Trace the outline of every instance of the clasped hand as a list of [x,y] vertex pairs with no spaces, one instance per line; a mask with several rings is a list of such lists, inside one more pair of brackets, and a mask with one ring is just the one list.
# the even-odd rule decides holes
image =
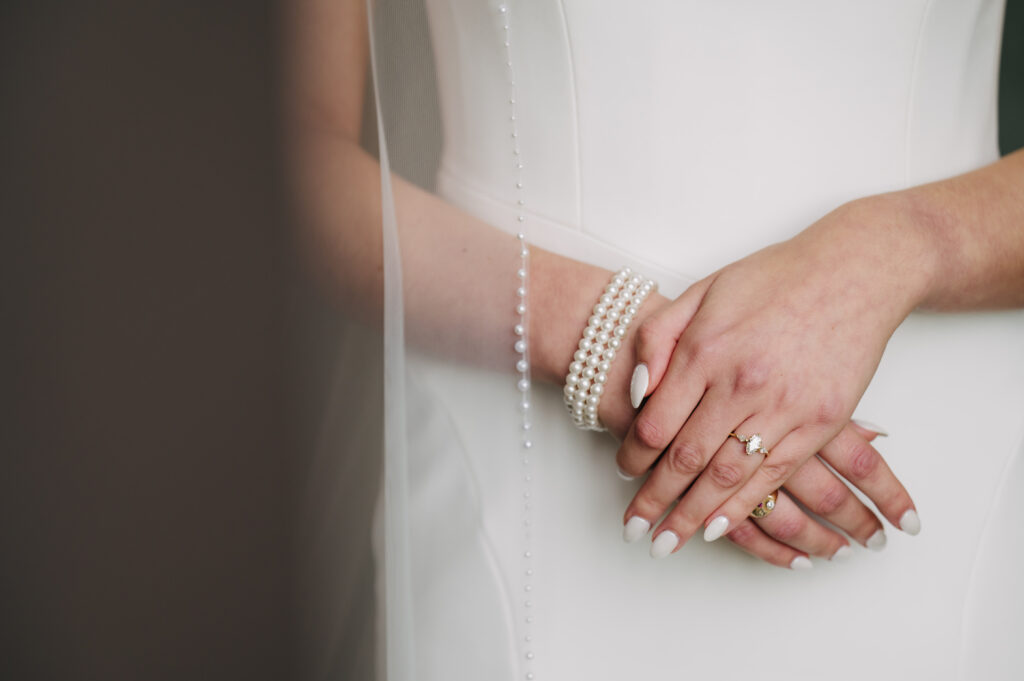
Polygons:
[[[653,532],[651,554],[662,558],[682,546],[701,526],[709,542],[723,535],[770,563],[786,567],[810,567],[807,554],[828,558],[848,552],[846,538],[806,515],[793,499],[861,543],[877,550],[886,542],[882,524],[835,473],[862,491],[891,523],[914,535],[920,526],[911,498],[870,442],[878,433],[851,423],[851,415],[875,371],[889,337],[915,305],[914,291],[899,271],[898,254],[885,239],[872,239],[864,225],[865,209],[842,207],[791,240],[764,249],[699,281],[672,302],[660,298],[634,333],[637,367],[633,375],[634,397],[649,396],[625,432],[616,460],[622,473],[647,477],[624,514],[626,540],[637,540],[664,516]],[[770,515],[752,521],[750,511],[782,486]],[[738,438],[759,434],[768,453],[748,452]],[[622,414],[606,416],[622,424]]]

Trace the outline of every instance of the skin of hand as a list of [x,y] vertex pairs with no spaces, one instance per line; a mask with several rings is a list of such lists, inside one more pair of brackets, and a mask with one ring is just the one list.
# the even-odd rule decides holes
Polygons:
[[[779,567],[810,567],[808,555],[830,559],[848,553],[848,540],[804,512],[785,495],[781,495],[776,510],[767,518],[755,521],[747,520],[727,535],[732,541],[753,555]],[[816,457],[811,457],[790,479],[787,494],[799,500],[805,507],[862,544],[878,549],[885,542],[881,521],[850,489],[846,483]],[[821,449],[837,463],[836,467],[850,482],[864,491],[872,500],[896,494],[909,499],[900,482],[869,443],[879,434],[849,423],[836,437]],[[628,362],[614,362],[609,373],[606,392],[600,406],[601,421],[620,442],[630,430],[636,413],[628,399],[631,368]],[[625,338],[621,356],[628,357],[635,351],[638,339],[637,328],[644,328],[645,321],[665,313],[673,302],[655,293],[641,306],[636,321]],[[636,541],[651,527],[651,519],[629,510],[624,519],[628,527],[624,535],[627,541]],[[863,466],[867,461],[874,464],[870,475],[864,475]],[[635,516],[644,520],[627,524]]]
[[[871,446],[848,437],[846,424],[876,369],[888,338],[914,308],[960,309],[1024,304],[1024,156],[1019,151],[987,167],[947,181],[848,203],[788,241],[771,246],[712,274],[643,322],[637,334],[636,357],[649,371],[648,399],[630,427],[616,458],[621,469],[632,476],[652,471],[625,513],[654,522],[686,491],[654,533],[673,532],[680,547],[703,524],[709,539],[745,524],[750,511],[816,453],[869,494],[892,524],[915,533],[919,525],[906,491],[883,481],[890,473]],[[771,455],[749,454],[728,434],[760,434]]]

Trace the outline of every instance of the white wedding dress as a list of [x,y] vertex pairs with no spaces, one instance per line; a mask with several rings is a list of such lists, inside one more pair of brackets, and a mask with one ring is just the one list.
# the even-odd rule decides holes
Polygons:
[[[388,611],[392,651],[404,651],[417,680],[442,681],[681,679],[1018,679],[1024,677],[1024,581],[1018,574],[1024,551],[1019,495],[1024,486],[1024,316],[1021,311],[967,314],[914,314],[897,330],[856,415],[884,426],[892,435],[876,444],[915,499],[924,530],[914,538],[887,526],[888,548],[877,554],[860,548],[845,562],[814,561],[815,570],[794,572],[767,566],[724,541],[706,545],[699,536],[666,560],[651,560],[647,541],[628,546],[621,539],[623,510],[639,485],[616,477],[612,437],[575,430],[563,409],[559,386],[533,386],[530,512],[526,517],[515,375],[466,367],[409,352],[406,362],[408,495],[405,501],[407,581]],[[1002,4],[985,0],[505,0],[506,12],[497,0],[426,0],[443,135],[436,189],[446,200],[510,233],[525,229],[531,244],[612,269],[628,264],[659,281],[663,294],[676,296],[691,282],[764,246],[788,238],[847,200],[948,177],[996,160],[996,91]],[[517,79],[517,115],[527,221],[518,224],[509,128],[506,20]],[[530,579],[524,579],[524,520],[531,518]]]

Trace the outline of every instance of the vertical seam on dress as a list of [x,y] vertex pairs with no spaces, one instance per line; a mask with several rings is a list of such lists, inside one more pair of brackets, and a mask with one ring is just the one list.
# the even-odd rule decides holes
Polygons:
[[[451,414],[455,411],[442,395],[434,392],[435,407],[439,407],[450,429],[459,446],[457,458],[460,460],[468,478],[473,497],[472,501],[478,512],[475,519],[483,554],[499,594],[497,598],[504,606],[502,616],[513,639],[506,641],[509,658],[518,669],[513,676],[518,676],[522,662],[519,658],[519,647],[518,642],[520,628],[515,614],[510,577],[502,567],[495,545],[483,519],[484,497],[479,475],[472,459],[469,455],[468,441],[458,421]],[[411,371],[411,377],[417,378]],[[419,382],[425,382],[420,377]]]
[[1016,463],[1021,450],[1024,449],[1024,431],[1018,435],[1016,448],[1012,448],[1004,464],[994,492],[990,499],[981,525],[982,529],[975,541],[975,547],[964,594],[960,607],[960,617],[959,650],[957,655],[956,670],[956,679],[973,678],[965,676],[964,663],[967,655],[968,635],[968,623],[965,616],[976,585],[980,554],[994,514],[993,508],[1003,496],[1003,491],[1008,484],[1009,472]]
[[917,79],[923,32],[929,12],[933,4],[932,0],[927,0],[922,11],[914,44],[914,50],[911,64],[910,79],[906,109],[904,135],[904,166],[903,187],[909,183],[911,151],[910,130],[913,110],[917,87]]
[[573,130],[573,143],[575,147],[575,160],[576,222],[578,230],[583,231],[582,171],[579,116],[579,96],[576,79],[575,68],[575,63],[571,37],[568,25],[567,16],[563,0],[558,0],[558,7],[561,17],[564,37],[568,55],[569,75],[572,97],[571,101]]

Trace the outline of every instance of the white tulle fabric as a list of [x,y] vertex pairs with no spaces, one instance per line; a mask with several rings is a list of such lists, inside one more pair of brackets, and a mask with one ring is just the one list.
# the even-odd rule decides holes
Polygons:
[[1024,611],[1024,583],[1014,571],[1024,557],[1016,496],[1024,486],[1024,320],[1020,311],[953,315],[913,314],[896,332],[856,415],[884,425],[892,435],[878,447],[914,495],[924,528],[914,539],[888,527],[889,546],[880,554],[859,550],[848,561],[798,573],[765,566],[725,543],[692,542],[668,560],[652,561],[645,547],[621,542],[621,513],[638,485],[616,477],[612,438],[573,429],[556,386],[534,386],[533,589],[523,594],[521,440],[515,375],[468,366],[457,357],[426,356],[403,342],[400,241],[387,178],[395,170],[511,235],[519,229],[508,143],[503,3],[515,28],[519,139],[525,164],[527,231],[532,244],[614,270],[626,264],[654,279],[670,297],[718,267],[795,233],[846,200],[963,173],[997,158],[995,102],[1002,3],[983,0],[707,1],[545,0],[385,0],[372,4],[376,100],[380,116],[387,293],[385,359],[386,455],[377,552],[383,638],[380,670],[390,681],[443,680],[686,678],[739,679],[1011,679],[1024,673],[1019,614]]

